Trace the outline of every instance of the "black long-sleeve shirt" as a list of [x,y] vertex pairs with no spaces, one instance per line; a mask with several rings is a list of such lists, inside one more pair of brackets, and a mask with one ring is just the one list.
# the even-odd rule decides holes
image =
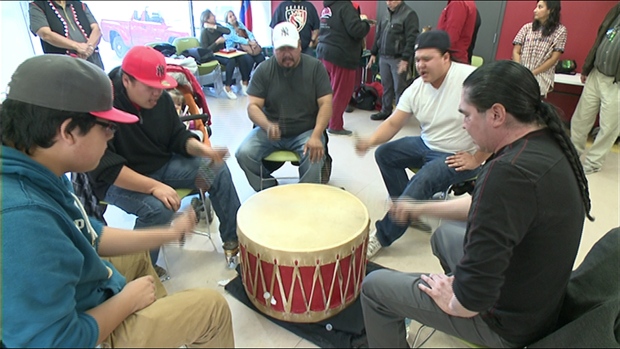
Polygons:
[[491,329],[510,342],[522,345],[531,343],[554,330],[578,249],[584,223],[585,213],[576,178],[566,157],[548,130],[544,129],[529,134],[500,150],[484,167],[477,180],[468,217],[468,224],[464,244],[464,256],[455,269],[453,287],[455,296],[466,309],[478,312]]
[[207,49],[211,50],[215,52],[225,48],[225,43],[217,44],[215,43],[218,38],[225,34],[230,34],[231,30],[227,28],[218,24],[215,29],[208,28],[204,28],[201,33],[201,37],[200,41],[201,43],[201,47]]

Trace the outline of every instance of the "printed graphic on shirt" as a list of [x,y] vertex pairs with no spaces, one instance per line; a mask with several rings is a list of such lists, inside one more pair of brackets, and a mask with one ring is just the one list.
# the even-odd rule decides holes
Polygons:
[[332,12],[330,8],[328,7],[326,7],[322,10],[321,15],[321,19],[328,19],[332,17]]
[[288,22],[296,26],[298,33],[305,27],[307,20],[307,13],[306,8],[298,5],[296,5],[286,7],[285,15]]

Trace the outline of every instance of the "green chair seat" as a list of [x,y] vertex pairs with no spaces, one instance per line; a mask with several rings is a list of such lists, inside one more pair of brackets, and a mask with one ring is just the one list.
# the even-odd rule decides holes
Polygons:
[[212,72],[219,66],[219,62],[215,60],[198,65],[198,74],[202,76],[202,75],[206,75],[211,73]]
[[279,150],[273,152],[266,157],[265,156],[264,160],[276,162],[296,162],[300,161],[300,157],[299,156],[296,152],[285,150]]

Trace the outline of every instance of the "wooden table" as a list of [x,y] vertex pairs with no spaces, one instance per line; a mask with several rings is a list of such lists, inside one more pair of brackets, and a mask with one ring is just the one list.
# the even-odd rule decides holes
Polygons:
[[246,55],[247,53],[243,51],[237,50],[235,51],[234,51],[227,53],[219,51],[215,52],[214,55],[217,56],[227,58],[234,58],[239,56]]

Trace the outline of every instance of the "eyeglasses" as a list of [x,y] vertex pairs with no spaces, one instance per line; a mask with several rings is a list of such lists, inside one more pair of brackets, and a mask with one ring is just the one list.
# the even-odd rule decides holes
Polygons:
[[105,132],[111,135],[114,135],[118,128],[118,125],[114,123],[110,122],[106,122],[98,120],[95,120],[95,124],[102,126],[104,128]]

